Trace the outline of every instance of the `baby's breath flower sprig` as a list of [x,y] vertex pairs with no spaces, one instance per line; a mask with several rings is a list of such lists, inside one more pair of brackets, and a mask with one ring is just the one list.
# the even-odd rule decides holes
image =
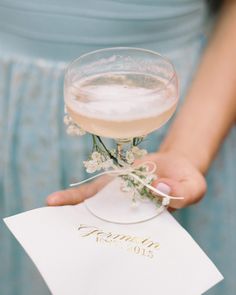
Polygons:
[[131,150],[131,151],[133,154],[136,160],[137,159],[141,158],[146,155],[147,155],[147,150],[138,148],[137,146],[133,146]]
[[[146,201],[144,200],[149,199],[156,203],[157,207],[159,207],[161,202],[160,199],[153,195],[147,187],[142,183],[136,179],[129,175],[124,175],[120,176],[123,181],[122,180],[122,185],[121,187],[122,191],[127,192],[132,192],[133,194],[133,198],[132,200],[134,205],[137,205],[137,200]],[[148,169],[146,165],[142,165],[133,170],[132,174],[136,175],[137,176],[145,182],[145,184],[151,185],[153,181],[157,178],[156,174],[148,174],[147,176]]]
[[114,161],[111,157],[111,153],[106,147],[105,149],[103,145],[101,146],[97,141],[97,136],[93,135],[92,134],[93,144],[92,152],[90,155],[88,160],[83,162],[84,165],[86,169],[87,173],[93,173],[102,169],[104,170],[108,170],[110,168],[114,168]]
[[[147,154],[146,150],[139,147],[140,143],[144,140],[144,137],[134,137],[131,142],[124,145],[123,149],[119,143],[117,145],[117,149],[109,149],[98,135],[91,134],[93,144],[92,151],[88,159],[83,162],[86,169],[87,173],[94,173],[101,170],[110,171],[114,170],[117,171],[127,170],[132,169],[126,174],[117,175],[122,179],[122,185],[121,189],[126,192],[130,192],[132,196],[133,205],[137,205],[137,200],[144,200],[147,198],[155,202],[159,206],[161,201],[148,189],[146,185],[150,185],[156,178],[155,173],[147,171],[149,170],[148,166],[144,164],[137,167],[133,167],[135,160],[143,157]],[[87,133],[76,123],[75,123],[65,108],[65,113],[64,122],[67,127],[67,133],[70,135],[76,135],[81,136]]]
[[[132,142],[131,146],[127,149],[121,163],[117,150],[112,149],[108,149],[100,137],[92,134],[93,142],[93,150],[90,156],[88,161],[84,161],[84,165],[88,173],[93,173],[102,169],[107,170],[113,169],[115,170],[123,168],[132,167],[136,159],[139,159],[147,154],[146,150],[140,148]],[[131,193],[132,197],[133,204],[136,205],[138,199],[143,201],[147,198],[153,200],[159,207],[159,199],[154,196],[145,185],[146,184],[150,185],[156,178],[156,174],[152,173],[150,175],[148,166],[144,164],[132,169],[132,174],[137,176],[137,177],[145,182],[143,183],[128,174],[120,175],[119,176],[122,180],[122,191]],[[141,139],[137,139],[135,143],[141,142]]]
[[90,156],[89,160],[83,162],[87,172],[89,173],[93,173],[102,169],[107,170],[110,168],[114,168],[114,165],[112,160],[107,157],[96,151],[94,151]]
[[[133,145],[133,141],[131,144],[123,155],[119,154],[119,150],[111,149],[107,148],[100,136],[94,135],[92,133],[93,148],[88,160],[84,161],[84,165],[88,173],[93,173],[102,169],[104,170],[108,170],[112,168],[114,169],[118,169],[126,167],[133,165],[135,160],[140,158],[147,154],[147,151],[138,147]],[[142,140],[138,139],[136,142],[140,142]]]

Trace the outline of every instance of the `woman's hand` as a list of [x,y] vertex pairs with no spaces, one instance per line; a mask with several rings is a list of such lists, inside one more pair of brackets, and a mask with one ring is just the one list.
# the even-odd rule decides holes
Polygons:
[[[157,166],[157,171],[158,179],[153,184],[153,186],[165,193],[179,197],[184,197],[184,200],[171,200],[170,207],[175,209],[184,207],[196,203],[203,197],[206,190],[206,182],[202,174],[184,157],[176,153],[172,152],[164,153],[160,152],[147,155],[142,161],[154,161]],[[47,197],[47,203],[49,206],[72,205],[77,204],[94,195],[105,185],[112,179],[110,176],[103,176],[92,182],[73,189],[55,192]]]
[[157,172],[158,178],[152,185],[163,192],[170,195],[178,197],[182,197],[185,199],[175,200],[171,200],[170,207],[175,209],[179,209],[196,203],[202,199],[206,191],[207,185],[204,176],[199,171],[188,159],[181,155],[175,152],[160,152],[158,153],[149,155],[149,160],[156,162],[157,168]]

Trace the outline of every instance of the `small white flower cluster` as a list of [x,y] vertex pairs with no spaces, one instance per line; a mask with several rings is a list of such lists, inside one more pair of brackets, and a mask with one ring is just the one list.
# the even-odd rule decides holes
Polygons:
[[[129,175],[125,177],[122,177],[122,191],[127,192],[129,192],[133,190],[136,190],[140,192],[144,189],[145,185],[137,179],[133,177],[131,176],[133,175]],[[143,165],[133,170],[132,174],[134,174],[140,178],[145,184],[149,184],[149,185],[157,178],[156,174],[147,174],[148,168],[145,166],[147,165]]]
[[[147,175],[143,178],[142,179],[145,183],[146,184],[150,185],[150,183],[151,185],[153,181],[157,179],[157,175],[155,174],[150,174],[148,175]],[[145,185],[141,183],[140,183],[136,186],[138,186],[138,190],[140,191],[144,189]]]
[[126,160],[128,164],[133,164],[133,163],[135,159],[135,157],[132,151],[127,151],[126,154]]
[[155,198],[151,194],[151,192],[148,192],[145,188],[145,184],[151,185],[152,183],[157,177],[155,174],[146,174],[147,170],[144,164],[141,168],[134,169],[133,174],[137,175],[145,183],[141,183],[138,179],[133,178],[131,175],[129,175],[125,177],[121,177],[122,181],[121,182],[121,188],[123,192],[126,192],[131,194],[132,200],[132,207],[137,208],[141,200],[141,203],[147,199],[149,199],[154,200]]
[[138,148],[139,147],[135,146],[132,148],[133,155],[134,153],[135,158],[140,158],[146,155],[147,155],[147,150]]
[[67,110],[65,106],[65,113],[64,120],[64,124],[67,125],[67,129],[66,131],[68,135],[77,136],[81,136],[85,134],[86,133],[80,126],[75,123],[71,117],[67,114]]
[[144,149],[141,149],[136,146],[133,146],[131,150],[126,152],[126,160],[128,164],[133,164],[136,158],[137,159],[138,159],[146,155],[147,153],[148,152]]
[[112,167],[114,166],[113,160],[109,158],[109,159],[100,153],[96,151],[94,151],[91,155],[89,160],[88,161],[84,161],[83,163],[86,169],[87,173],[93,173],[102,169],[107,170]]

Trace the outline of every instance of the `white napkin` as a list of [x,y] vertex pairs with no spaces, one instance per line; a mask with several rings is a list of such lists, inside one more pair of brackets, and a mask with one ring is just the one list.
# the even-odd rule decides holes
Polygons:
[[[53,207],[46,207],[33,210],[3,219],[33,261],[53,294],[60,295],[146,295],[198,295],[203,293],[223,279],[219,271],[191,237],[167,211],[152,219],[144,222],[133,224],[117,224],[104,221],[91,214],[84,203],[75,206]],[[95,198],[104,193],[102,190]]]

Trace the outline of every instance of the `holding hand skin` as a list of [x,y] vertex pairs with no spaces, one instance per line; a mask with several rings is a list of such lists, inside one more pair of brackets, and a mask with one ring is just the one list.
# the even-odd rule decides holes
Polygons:
[[[235,122],[236,114],[236,60],[235,56],[236,50],[236,1],[225,1],[221,13],[216,29],[206,50],[192,85],[184,103],[159,150],[157,153],[149,155],[142,160],[150,160],[156,162],[158,169],[158,179],[153,185],[164,192],[173,196],[184,197],[184,200],[177,200],[171,201],[170,207],[175,208],[181,208],[196,203],[203,197],[206,190],[206,182],[204,176],[208,169],[220,145]],[[93,195],[98,191],[109,181],[109,177],[103,177],[91,183],[83,185],[78,188],[52,193],[47,199],[47,204],[52,206],[57,205],[76,204]]]
[[[181,208],[198,201],[205,193],[206,185],[204,178],[200,172],[184,157],[174,153],[159,153],[150,154],[142,159],[145,161],[151,161],[155,162],[158,168],[159,179],[152,184],[157,188],[167,194],[184,197],[184,200],[171,200],[170,206],[173,208]],[[111,178],[108,176],[104,176],[91,183],[82,185],[78,188],[52,193],[47,199],[47,204],[52,206],[57,205],[72,205],[80,203],[86,198],[91,197],[99,191],[103,186],[109,182]]]

